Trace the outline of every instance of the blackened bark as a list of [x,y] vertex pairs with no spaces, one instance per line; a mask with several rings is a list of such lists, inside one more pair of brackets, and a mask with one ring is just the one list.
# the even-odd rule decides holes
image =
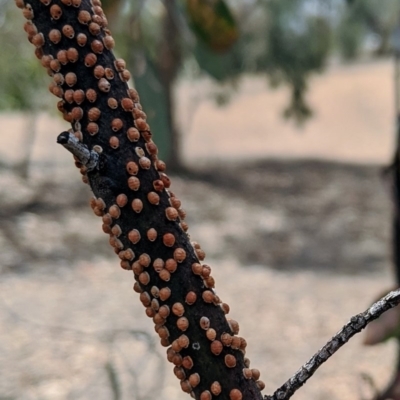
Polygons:
[[[183,220],[185,214],[178,199],[168,190],[171,181],[164,172],[165,164],[157,158],[157,149],[151,138],[151,132],[134,90],[128,90],[127,82],[130,76],[122,60],[116,60],[112,52],[113,42],[99,0],[33,0],[29,3],[23,0],[15,0],[28,20],[25,26],[29,39],[36,47],[36,54],[54,80],[49,89],[60,98],[58,108],[72,125],[72,132],[87,151],[98,153],[98,160],[89,169],[87,162],[75,152],[75,161],[83,176],[83,180],[90,185],[95,197],[91,203],[94,213],[103,218],[103,231],[110,235],[110,243],[120,258],[122,268],[133,271],[136,282],[134,287],[146,309],[146,314],[153,319],[163,346],[168,347],[168,359],[175,365],[174,372],[181,381],[182,389],[198,399],[261,399],[262,382],[258,380],[260,372],[249,369],[249,361],[244,358],[246,341],[234,335],[238,333],[237,323],[226,319],[227,307],[215,293],[209,267],[199,264],[205,256],[200,247],[191,243],[186,232],[187,226]],[[66,146],[69,134],[63,133],[58,140]]]

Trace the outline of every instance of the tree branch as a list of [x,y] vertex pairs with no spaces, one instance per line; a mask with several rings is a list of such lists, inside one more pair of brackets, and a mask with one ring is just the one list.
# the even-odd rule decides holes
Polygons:
[[121,267],[132,272],[135,280],[134,289],[145,308],[146,315],[152,319],[162,346],[167,347],[167,358],[174,366],[174,373],[180,381],[182,390],[201,400],[210,400],[217,395],[219,400],[261,400],[264,383],[259,380],[259,370],[249,368],[250,361],[245,357],[247,341],[237,335],[239,331],[238,323],[225,317],[230,309],[215,292],[215,283],[208,265],[202,264],[205,254],[198,244],[190,241],[181,202],[169,189],[171,182],[165,172],[166,164],[158,158],[158,153],[137,92],[126,85],[131,76],[123,59],[116,60],[112,50],[114,42],[99,0],[14,0],[27,20],[24,27],[30,42],[36,47],[35,54],[53,80],[48,89],[59,98],[58,109],[72,126],[72,132],[63,132],[57,141],[73,153],[84,182],[90,185],[94,195],[91,204],[94,213],[103,219],[102,228],[119,258]]
[[317,352],[285,383],[271,396],[265,396],[263,400],[289,400],[295,392],[306,383],[321,365],[325,362],[340,348],[346,343],[356,334],[362,331],[369,323],[378,318],[386,311],[400,304],[400,289],[389,293],[378,301],[365,311],[352,317],[348,323],[323,347]]

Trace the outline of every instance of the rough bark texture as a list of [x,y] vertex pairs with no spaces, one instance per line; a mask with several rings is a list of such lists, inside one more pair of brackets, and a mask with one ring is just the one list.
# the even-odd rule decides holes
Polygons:
[[[167,354],[169,360],[175,365],[174,372],[180,380],[182,389],[198,399],[262,399],[260,391],[264,385],[259,379],[259,371],[249,369],[249,361],[244,357],[246,341],[236,336],[238,329],[236,321],[228,321],[225,315],[228,308],[215,293],[209,267],[201,264],[204,254],[199,246],[190,242],[180,202],[169,190],[169,178],[164,174],[165,164],[157,158],[157,149],[151,138],[151,133],[136,92],[128,89],[127,82],[130,76],[122,60],[116,60],[111,50],[114,44],[99,0],[33,0],[29,3],[23,0],[15,0],[28,20],[25,26],[30,42],[36,46],[35,53],[53,79],[49,90],[61,99],[57,106],[72,127],[71,133],[90,151],[99,154],[98,160],[88,168],[88,161],[75,152],[75,161],[83,176],[83,181],[89,184],[95,196],[91,203],[94,213],[103,218],[103,231],[110,235],[110,243],[120,258],[122,269],[133,270],[136,281],[134,288],[146,308],[146,314],[153,319],[163,346],[168,347]],[[68,133],[64,133],[57,139],[62,144],[68,144]]]

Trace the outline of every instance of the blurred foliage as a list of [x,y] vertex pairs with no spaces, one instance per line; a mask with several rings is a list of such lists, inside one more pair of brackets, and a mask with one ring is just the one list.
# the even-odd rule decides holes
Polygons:
[[49,103],[50,95],[43,96],[49,83],[49,79],[43,72],[43,68],[38,61],[33,55],[33,50],[32,45],[26,40],[26,34],[21,27],[22,23],[16,23],[16,21],[21,21],[20,11],[15,6],[14,1],[3,1],[0,1],[0,34],[2,46],[2,53],[0,59],[0,94],[0,109],[18,109],[26,111],[30,111],[41,109]]
[[[229,89],[225,96],[223,92],[229,83],[236,86],[244,74],[263,74],[273,87],[284,84],[290,88],[291,94],[289,103],[282,115],[301,123],[312,115],[312,111],[306,100],[309,78],[316,73],[320,73],[331,58],[354,59],[360,56],[387,55],[390,51],[393,28],[399,23],[400,4],[397,0],[143,0],[103,0],[103,5],[118,45],[117,54],[126,59],[136,85],[141,94],[141,101],[147,113],[161,151],[161,155],[179,166],[179,137],[175,117],[173,89],[178,76],[191,80],[206,76],[215,81],[217,104],[225,104],[232,94]],[[20,14],[11,0],[0,0],[0,33],[3,45],[0,66],[2,72],[0,80],[0,108],[12,108],[33,109],[39,99],[42,103],[51,97],[41,95],[49,83],[38,62],[32,55],[32,48],[26,40],[20,24]]]
[[395,27],[399,25],[400,11],[400,2],[397,0],[387,0],[383,1],[373,0],[347,0],[347,6],[344,10],[341,20],[337,28],[338,43],[342,54],[345,59],[353,59],[365,52],[369,52],[375,55],[385,55],[389,53],[391,49],[391,37]]

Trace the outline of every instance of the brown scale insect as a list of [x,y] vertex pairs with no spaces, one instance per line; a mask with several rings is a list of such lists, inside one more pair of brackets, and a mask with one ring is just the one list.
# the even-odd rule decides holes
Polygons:
[[105,70],[103,66],[99,65],[98,65],[94,68],[93,73],[95,77],[95,78],[99,79],[105,76]]
[[139,298],[140,296],[140,300],[145,307],[149,307],[151,303],[151,299],[149,294],[146,292],[141,292]]
[[163,269],[165,264],[163,260],[160,258],[158,258],[154,260],[153,265],[154,270],[158,273]]
[[117,196],[116,201],[117,205],[121,208],[125,206],[128,202],[128,199],[126,195],[122,193],[121,194]]
[[68,63],[67,52],[66,50],[61,50],[59,51],[58,51],[56,56],[58,61],[63,65],[66,65]]
[[[98,40],[93,40],[91,43],[91,48],[94,53],[98,54],[102,54],[104,49],[104,46],[102,42]],[[89,28],[90,30],[90,25]]]
[[189,292],[188,292],[185,298],[185,300],[186,304],[191,305],[192,305],[196,302],[197,298],[197,296],[195,292],[191,291]]
[[52,43],[56,44],[60,42],[62,37],[61,32],[57,29],[51,29],[48,35],[49,39]]
[[74,90],[73,98],[74,102],[79,105],[85,100],[85,94],[83,90],[79,89],[75,91]]
[[210,348],[211,352],[215,355],[219,355],[222,351],[223,349],[223,345],[220,341],[216,340],[215,340],[211,342]]
[[223,333],[221,336],[221,341],[224,346],[229,347],[231,347],[230,346],[232,342],[232,336],[228,333]]
[[214,300],[215,295],[214,294],[212,291],[208,290],[207,290],[202,293],[202,297],[204,301],[204,302],[208,303],[212,303]]
[[114,79],[114,71],[110,68],[105,68],[105,75],[106,79],[110,80]]
[[163,235],[163,244],[168,247],[172,247],[175,243],[176,240],[174,235],[171,233],[167,233]]
[[93,89],[88,89],[86,92],[86,97],[87,99],[90,103],[94,103],[95,102],[97,98],[97,94],[95,90]]
[[62,3],[67,6],[71,6],[72,4],[72,0],[61,0]]
[[170,272],[170,273],[174,273],[176,270],[178,265],[176,261],[173,259],[171,258],[166,260],[165,265],[166,270]]
[[109,213],[112,218],[114,219],[118,219],[120,217],[121,213],[120,208],[116,205],[112,205],[109,209]]
[[135,148],[135,152],[139,158],[142,157],[146,156],[145,155],[145,153],[143,149],[144,148],[142,148],[138,146],[138,147]]
[[117,71],[119,72],[123,71],[126,67],[126,63],[123,59],[119,58],[121,59],[117,59],[114,61],[114,65]]
[[77,83],[77,78],[76,74],[72,72],[68,72],[65,76],[65,82],[68,86],[72,87],[73,86]]
[[158,171],[162,172],[166,170],[166,164],[161,160],[156,160],[155,163],[155,167]]
[[167,287],[165,287],[161,289],[160,288],[160,292],[159,296],[161,301],[165,301],[170,297],[171,293],[171,289]]
[[123,98],[121,101],[121,106],[123,110],[129,112],[133,110],[134,109],[134,105],[133,101],[129,98]]
[[52,71],[56,72],[60,71],[61,67],[60,61],[52,59],[54,60],[51,60],[49,65]]
[[160,279],[166,282],[168,282],[170,280],[171,276],[170,272],[168,270],[164,269],[160,271],[159,275]]
[[138,230],[134,229],[128,233],[128,239],[134,244],[136,244],[140,241],[141,237],[140,232]]
[[132,127],[128,129],[127,132],[128,139],[132,142],[137,142],[139,140],[140,136],[140,135],[139,131],[135,128]]
[[156,286],[152,286],[152,288],[150,290],[151,295],[155,298],[158,298],[159,296],[159,288]]
[[210,400],[212,399],[212,395],[211,395],[210,391],[206,390],[207,391],[203,391],[200,395],[200,400]]
[[141,200],[139,199],[134,199],[132,202],[132,208],[136,213],[140,213],[141,212],[143,208],[143,204]]
[[85,10],[80,10],[78,14],[78,21],[82,24],[87,25],[91,20],[91,16],[89,12]]
[[15,3],[18,8],[23,9],[25,6],[25,1],[23,0],[15,0]]
[[151,142],[146,143],[145,147],[150,155],[157,155],[158,151],[158,149],[154,142],[151,141]]
[[76,8],[79,8],[81,4],[81,0],[72,0],[72,6]]
[[41,64],[43,67],[48,68],[50,67],[50,61],[54,59],[53,56],[49,55],[44,55],[41,59]]
[[83,135],[81,131],[76,131],[75,130],[74,135],[81,143],[83,140]]
[[140,187],[140,181],[137,177],[131,176],[128,180],[128,187],[132,190],[137,191]]
[[82,119],[83,115],[83,109],[80,107],[74,107],[71,112],[72,118],[76,121],[78,121]]
[[128,94],[131,99],[136,103],[139,103],[140,100],[138,92],[133,88],[129,88],[128,90]]
[[133,286],[133,290],[137,293],[143,293],[143,290],[138,282],[135,282]]
[[140,132],[142,133],[141,134],[144,140],[147,142],[152,139],[152,133],[150,131],[144,130]]
[[143,169],[150,169],[151,165],[151,160],[146,157],[142,156],[144,157],[140,157],[139,162],[140,167]]
[[197,373],[193,373],[195,374],[190,375],[188,379],[189,382],[192,388],[193,388],[197,387],[200,382],[200,375]]
[[108,35],[106,35],[105,37],[104,35],[103,41],[104,45],[108,50],[112,50],[115,46],[115,42],[112,36]]
[[87,132],[92,136],[96,135],[99,131],[99,127],[98,127],[97,123],[93,122],[89,122],[86,128]]
[[138,165],[133,161],[129,161],[126,166],[127,172],[131,175],[136,175],[138,173],[139,169]]
[[72,39],[74,38],[75,34],[74,28],[70,25],[67,24],[62,27],[62,32],[67,38]]
[[44,37],[42,33],[37,33],[31,38],[31,42],[35,47],[39,48],[43,46],[44,42],[45,42]]
[[78,50],[72,47],[67,50],[67,58],[71,63],[75,63],[79,59],[79,55]]
[[172,309],[172,313],[177,316],[179,317],[183,316],[183,315],[185,311],[184,307],[181,303],[177,302],[173,304]]
[[211,328],[206,331],[206,336],[208,340],[213,341],[215,340],[217,335],[216,331],[212,328]]
[[157,205],[158,205],[160,201],[160,197],[157,193],[153,192],[149,192],[147,196],[147,198],[150,204]]
[[176,324],[179,330],[184,331],[186,331],[187,330],[189,326],[189,322],[187,318],[185,317],[181,317],[177,320]]
[[123,82],[128,82],[130,80],[131,76],[130,72],[127,70],[126,69],[122,70],[119,74],[120,78]]
[[229,368],[234,368],[236,365],[236,360],[235,356],[231,354],[227,354],[224,359],[225,365]]
[[148,240],[152,242],[156,240],[157,236],[157,232],[154,228],[150,228],[147,232],[146,234],[148,239]]
[[210,389],[211,393],[216,396],[217,396],[221,393],[222,389],[222,388],[219,382],[217,381],[215,381],[211,384]]
[[107,103],[110,108],[115,109],[118,107],[118,103],[116,99],[111,97],[111,98],[108,99]]
[[166,218],[171,221],[175,221],[178,217],[178,213],[176,209],[172,207],[167,207],[165,211]]
[[116,236],[117,237],[118,237],[122,234],[122,230],[120,226],[117,224],[115,224],[111,229],[112,234]]
[[228,324],[234,335],[237,335],[239,332],[239,325],[237,321],[232,319],[227,318],[229,319],[227,319]]
[[204,278],[204,283],[207,288],[214,288],[215,286],[215,281],[213,277],[211,276],[209,277],[205,279]]
[[180,336],[179,337],[177,340],[178,344],[181,348],[187,348],[189,346],[190,342],[189,338],[185,335],[184,334]]
[[55,86],[52,91],[53,95],[55,95],[57,97],[62,98],[64,92],[62,88],[58,86]]
[[147,272],[143,272],[139,275],[139,279],[138,277],[140,283],[144,285],[147,285],[150,281],[150,276]]
[[26,19],[31,20],[34,18],[34,13],[32,8],[30,4],[24,4],[23,13],[23,15]]
[[184,261],[186,257],[186,253],[184,249],[180,248],[175,249],[175,250],[173,255],[175,260],[179,263],[183,262]]
[[139,131],[143,131],[147,129],[147,124],[145,120],[141,118],[136,118],[134,122],[136,127]]
[[40,0],[42,4],[45,4],[43,5],[48,6],[51,2],[51,0]]
[[77,44],[82,47],[86,45],[87,41],[87,36],[83,33],[79,33],[76,38]]
[[240,390],[236,389],[232,389],[229,394],[230,400],[242,400],[243,398],[243,396]]
[[101,78],[98,83],[98,87],[100,90],[101,91],[106,93],[110,91],[111,85],[105,78]]
[[[164,305],[160,307],[159,312],[160,316],[165,319],[166,318],[170,315],[170,310],[168,305]],[[159,292],[158,295],[159,297]]]
[[180,380],[184,380],[186,377],[186,375],[183,369],[183,368],[175,366],[174,369],[174,373],[176,377]]
[[157,191],[162,192],[164,188],[164,184],[163,184],[162,180],[158,179],[158,180],[153,181],[153,188]]
[[93,53],[89,53],[85,56],[84,63],[86,67],[92,67],[96,64],[97,60],[97,56]]
[[118,132],[123,126],[123,121],[119,118],[114,118],[111,123],[111,128],[114,132]]
[[50,11],[51,17],[55,20],[59,20],[61,18],[62,14],[62,10],[60,6],[56,4],[55,4],[50,7]]
[[[65,103],[66,102],[62,100],[58,102],[57,103],[57,108],[60,112],[64,112],[65,111],[64,107]],[[65,94],[64,95],[65,97]]]
[[90,108],[87,114],[88,116],[89,121],[97,121],[100,117],[101,113],[100,109],[96,107],[91,107],[93,108]]

